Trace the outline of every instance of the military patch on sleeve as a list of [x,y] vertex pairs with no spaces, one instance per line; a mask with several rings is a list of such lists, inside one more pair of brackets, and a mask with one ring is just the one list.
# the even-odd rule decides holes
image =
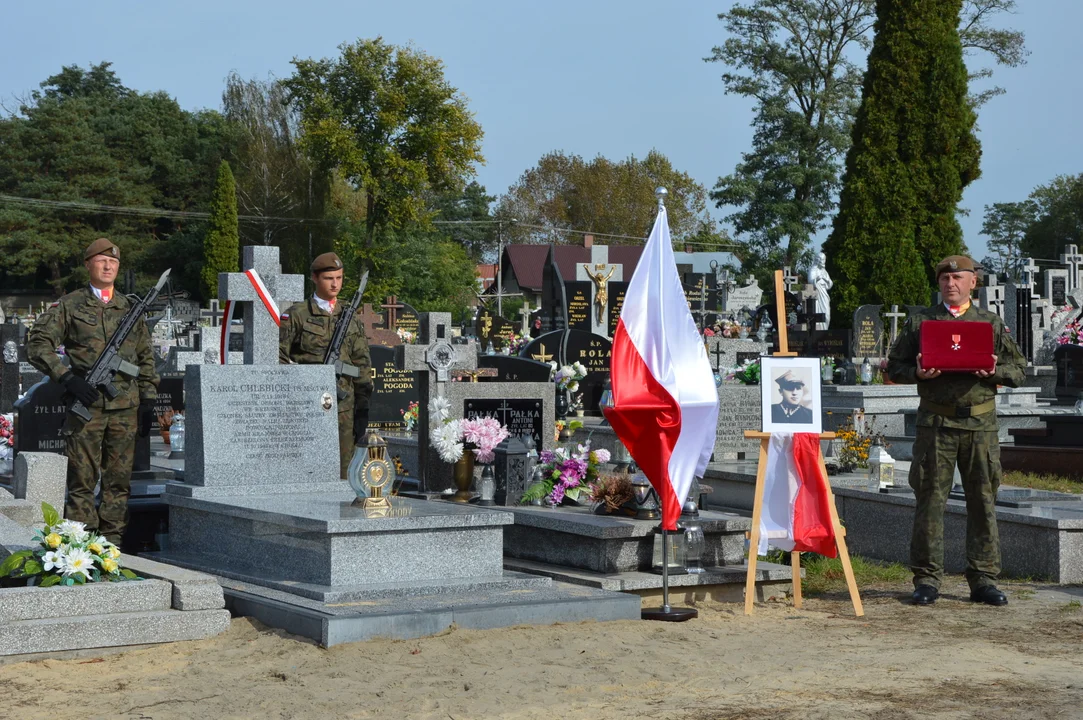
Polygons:
[[280,319],[282,320],[286,320],[290,317],[288,313],[284,313],[280,315]]
[[59,301],[55,301],[49,305],[49,309],[54,308],[59,306]]

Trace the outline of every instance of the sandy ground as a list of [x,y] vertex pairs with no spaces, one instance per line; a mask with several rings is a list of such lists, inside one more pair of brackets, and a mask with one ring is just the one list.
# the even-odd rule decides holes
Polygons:
[[761,605],[750,619],[735,605],[707,605],[697,620],[677,625],[641,622],[588,623],[478,631],[452,629],[436,637],[410,641],[374,641],[325,649],[246,619],[233,619],[230,630],[214,639],[141,648],[94,658],[36,660],[0,666],[0,718],[69,718],[662,718],[674,720],[866,718],[901,720],[911,718],[1083,718],[1083,607],[1083,588],[1007,585],[1011,604],[1001,609],[967,603],[965,584],[955,577],[935,607],[917,608],[904,603],[908,586],[863,589],[867,617],[856,620],[844,594],[808,599],[802,612],[783,604]]

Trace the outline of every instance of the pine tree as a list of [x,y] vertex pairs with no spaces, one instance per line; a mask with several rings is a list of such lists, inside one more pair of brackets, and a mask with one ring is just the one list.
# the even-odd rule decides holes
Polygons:
[[234,178],[228,162],[223,160],[219,167],[212,196],[210,225],[204,241],[204,261],[201,273],[204,299],[216,298],[218,294],[218,274],[224,272],[237,272],[239,268],[239,234],[236,192]]
[[956,216],[963,189],[979,175],[980,145],[974,133],[975,114],[967,98],[967,75],[957,28],[962,0],[878,0],[874,42],[864,80],[862,103],[855,122],[852,145],[848,153],[838,216],[824,248],[834,285],[835,316],[848,319],[859,305],[868,302],[926,304],[934,281],[934,266],[943,256],[966,251]]

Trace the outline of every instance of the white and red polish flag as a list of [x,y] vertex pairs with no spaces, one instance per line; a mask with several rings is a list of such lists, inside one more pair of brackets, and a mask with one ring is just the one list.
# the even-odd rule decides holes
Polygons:
[[758,555],[765,555],[769,545],[788,551],[815,552],[828,557],[836,557],[837,552],[826,487],[827,482],[820,465],[820,439],[817,433],[773,433],[770,440],[765,473],[764,495],[761,511]]
[[614,335],[611,363],[611,388],[613,405],[605,410],[606,418],[661,498],[663,529],[673,531],[694,476],[702,476],[714,448],[719,399],[705,347],[689,308],[674,259],[665,207],[660,207],[651,233],[626,292],[620,319]]

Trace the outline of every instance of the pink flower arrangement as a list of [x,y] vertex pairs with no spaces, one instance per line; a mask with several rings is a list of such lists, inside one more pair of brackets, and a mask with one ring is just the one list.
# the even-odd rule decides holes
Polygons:
[[495,448],[510,435],[508,429],[494,418],[487,417],[461,421],[460,428],[464,442],[473,444],[477,446],[474,450],[476,461],[483,463],[491,463],[495,458]]
[[1070,344],[1083,346],[1083,321],[1077,320],[1067,324],[1057,339],[1058,345],[1066,345]]
[[589,441],[585,444],[577,445],[575,453],[563,447],[558,447],[555,451],[543,450],[538,458],[544,479],[530,487],[524,495],[523,502],[544,498],[550,505],[558,505],[567,497],[572,500],[578,500],[581,494],[591,495],[591,483],[597,480],[600,466],[610,461],[610,452],[604,449],[591,450]]

